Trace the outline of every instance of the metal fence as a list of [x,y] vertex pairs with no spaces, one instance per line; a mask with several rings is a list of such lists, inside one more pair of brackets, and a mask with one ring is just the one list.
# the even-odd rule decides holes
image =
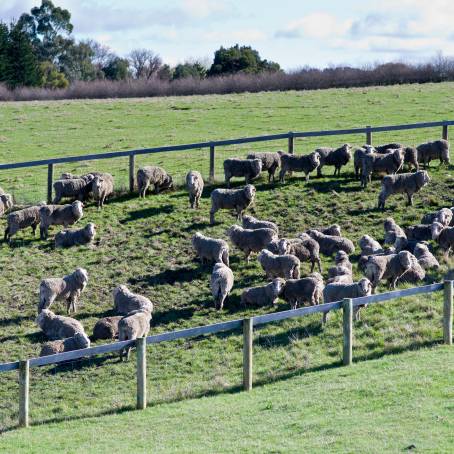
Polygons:
[[353,355],[353,315],[354,309],[360,306],[383,302],[399,298],[435,292],[444,291],[443,318],[443,340],[445,344],[452,345],[453,303],[453,280],[440,283],[357,298],[351,299],[291,310],[266,314],[244,319],[240,319],[154,335],[130,341],[117,342],[85,349],[8,363],[0,364],[0,372],[19,370],[19,427],[25,427],[29,426],[29,392],[30,368],[49,365],[107,353],[117,352],[128,347],[136,346],[137,352],[137,409],[146,409],[147,403],[146,350],[147,345],[187,338],[243,329],[243,388],[247,391],[252,389],[253,381],[253,343],[254,327],[291,318],[343,309],[343,365],[352,365]]

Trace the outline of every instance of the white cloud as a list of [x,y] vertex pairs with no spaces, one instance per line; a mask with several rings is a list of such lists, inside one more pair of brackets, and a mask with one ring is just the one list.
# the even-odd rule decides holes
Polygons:
[[266,34],[260,30],[256,29],[244,29],[230,32],[220,31],[215,31],[207,32],[203,34],[203,39],[215,42],[230,43],[251,44],[249,43],[255,42],[262,41],[266,39]]
[[192,16],[197,18],[202,19],[206,18],[214,14],[225,13],[228,9],[228,5],[223,1],[219,0],[215,1],[211,0],[183,0],[181,8],[187,13]]

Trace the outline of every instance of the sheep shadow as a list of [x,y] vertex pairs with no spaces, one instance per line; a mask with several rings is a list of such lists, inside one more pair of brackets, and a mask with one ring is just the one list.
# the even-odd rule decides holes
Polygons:
[[19,315],[17,316],[9,318],[1,319],[0,320],[0,328],[2,328],[6,327],[10,325],[19,325],[25,320],[30,320],[33,318],[29,316]]
[[171,229],[157,228],[152,230],[151,230],[147,233],[143,234],[146,239],[150,239],[160,235],[174,233]]
[[157,207],[151,207],[140,209],[141,210],[130,211],[128,217],[119,221],[121,225],[123,224],[154,216],[158,216],[162,214],[169,214],[173,212],[175,206],[167,204],[169,205],[164,205]]
[[29,247],[37,243],[41,242],[41,240],[38,235],[37,237],[16,239],[15,237],[12,239],[10,244],[7,243],[7,241],[3,240],[3,244],[11,249],[16,249],[24,247]]
[[203,230],[208,228],[212,225],[208,222],[195,222],[182,229],[182,231],[187,232],[192,232],[197,230]]
[[181,308],[172,308],[166,311],[157,311],[153,313],[153,317],[152,322],[153,325],[167,325],[178,321],[191,319],[196,311],[198,307],[183,307]]
[[307,186],[319,193],[329,193],[333,192],[342,193],[349,193],[358,192],[362,189],[354,186],[346,186],[342,185],[343,182],[348,183],[352,180],[348,179],[343,179],[345,180],[327,181],[323,181],[323,182],[315,180],[310,180]]
[[128,283],[132,285],[145,284],[150,286],[157,285],[163,285],[167,284],[172,285],[178,282],[191,282],[194,280],[202,278],[207,273],[211,272],[211,267],[204,265],[203,267],[195,268],[187,267],[171,270],[172,269],[165,270],[156,274],[137,278],[129,278]]

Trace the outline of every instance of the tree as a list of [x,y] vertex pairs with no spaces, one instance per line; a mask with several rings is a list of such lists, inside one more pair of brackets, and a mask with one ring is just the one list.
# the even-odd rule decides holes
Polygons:
[[70,81],[79,80],[85,80],[83,81],[93,80],[97,78],[98,71],[94,63],[93,63],[94,51],[89,43],[82,41],[78,43],[74,43],[66,49],[66,51],[60,58],[59,68]]
[[115,55],[102,69],[104,73],[106,78],[112,80],[122,80],[126,79],[129,75],[129,62],[127,59],[123,59]]
[[45,88],[56,89],[61,89],[69,87],[69,82],[63,73],[59,72],[56,66],[50,62],[44,62],[40,64],[41,80],[41,86]]
[[186,62],[182,64],[179,64],[175,67],[173,75],[173,79],[180,79],[190,77],[198,78],[201,79],[205,77],[207,71],[205,67],[199,62],[195,61],[196,62]]
[[134,76],[138,79],[149,79],[155,75],[158,72],[162,65],[162,61],[160,57],[151,50],[143,49],[136,49],[131,51],[129,55],[129,61],[134,73]]
[[158,70],[157,75],[158,79],[165,81],[170,81],[173,77],[173,69],[167,64],[165,64]]
[[7,82],[7,74],[9,63],[8,58],[9,36],[9,30],[7,25],[1,22],[0,23],[0,82]]

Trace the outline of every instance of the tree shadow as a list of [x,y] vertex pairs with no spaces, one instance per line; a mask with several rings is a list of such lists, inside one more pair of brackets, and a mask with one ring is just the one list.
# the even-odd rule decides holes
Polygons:
[[164,214],[168,214],[172,213],[174,209],[174,205],[163,205],[158,207],[150,207],[142,209],[129,212],[129,216],[119,221],[120,224],[123,224],[141,219],[159,215]]

